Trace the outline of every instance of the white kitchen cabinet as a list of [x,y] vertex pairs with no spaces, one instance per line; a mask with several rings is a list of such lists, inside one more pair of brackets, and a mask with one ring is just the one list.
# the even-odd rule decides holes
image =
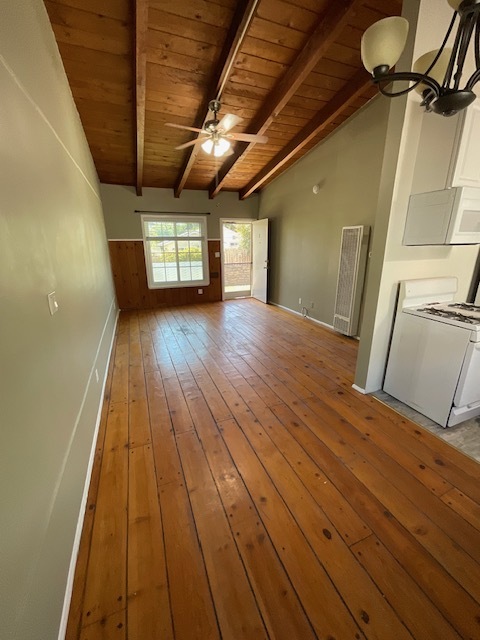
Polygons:
[[457,186],[480,187],[480,100],[476,99],[475,103],[462,112],[452,117],[443,117],[433,113],[424,113],[419,139],[412,186],[412,194],[439,190]]
[[480,105],[478,100],[461,114],[460,114],[452,156],[450,170],[447,179],[447,187],[454,186],[461,186],[480,187]]

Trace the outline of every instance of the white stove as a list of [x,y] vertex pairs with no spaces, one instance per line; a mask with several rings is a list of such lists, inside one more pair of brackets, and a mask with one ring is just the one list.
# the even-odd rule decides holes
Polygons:
[[445,427],[455,425],[467,419],[480,415],[480,306],[454,300],[457,289],[457,278],[432,278],[401,282],[395,322],[384,385],[385,391]]
[[431,303],[417,307],[404,307],[403,311],[410,314],[428,318],[441,322],[468,329],[472,331],[472,340],[476,342],[480,342],[480,307],[473,304],[462,302],[454,302],[450,303]]

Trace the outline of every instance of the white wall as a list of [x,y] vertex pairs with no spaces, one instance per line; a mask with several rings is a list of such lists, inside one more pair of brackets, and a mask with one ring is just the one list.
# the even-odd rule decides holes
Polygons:
[[[372,271],[368,282],[365,308],[355,382],[359,387],[371,392],[381,388],[385,369],[389,342],[395,309],[396,294],[399,280],[427,277],[457,276],[459,283],[457,299],[465,299],[468,294],[478,252],[478,246],[403,246],[402,241],[409,196],[414,190],[418,190],[418,174],[422,173],[422,180],[431,180],[431,173],[417,161],[419,140],[421,139],[422,123],[430,118],[442,118],[438,115],[425,113],[419,106],[419,97],[412,92],[407,99],[395,98],[392,102],[387,137],[391,145],[398,147],[398,154],[386,154],[383,169],[385,178],[381,184],[379,203],[376,218],[376,227],[384,229],[383,247],[374,245],[375,259],[381,260],[381,265]],[[421,0],[417,28],[415,32],[415,14],[419,3],[415,0],[405,0],[404,6],[415,41],[412,52],[397,65],[399,69],[411,68],[411,62],[427,51],[439,46],[452,16],[452,11],[447,3],[434,0]],[[450,135],[452,123],[445,118],[445,136]]]
[[209,240],[220,239],[219,218],[249,218],[258,219],[258,196],[255,194],[243,201],[239,200],[237,192],[222,192],[214,199],[210,201],[207,191],[200,191],[184,190],[179,198],[175,198],[172,189],[144,188],[142,197],[138,197],[134,188],[125,186],[101,184],[101,195],[108,238],[112,240],[127,240],[142,239],[142,233],[140,215],[135,210],[169,213],[183,212],[194,213],[208,213],[207,219],[208,225],[208,236]]
[[[68,85],[44,5],[36,0],[17,0],[3,3],[0,27],[0,318],[0,415],[1,437],[0,460],[0,606],[0,637],[11,640],[53,640],[58,634],[72,552],[102,390],[116,314],[116,308],[96,174]],[[60,309],[51,317],[47,303],[47,293],[56,290]],[[94,368],[98,368],[100,383],[95,382]]]
[[[388,104],[378,98],[372,101],[262,191],[259,218],[269,218],[271,227],[269,301],[300,312],[305,305],[310,316],[330,326],[333,322],[334,307],[339,263],[342,226],[354,225],[374,225],[387,124]],[[320,191],[315,195],[312,190],[317,183]]]

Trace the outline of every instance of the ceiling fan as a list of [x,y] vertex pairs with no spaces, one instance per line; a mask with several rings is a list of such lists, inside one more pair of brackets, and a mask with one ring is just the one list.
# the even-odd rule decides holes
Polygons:
[[217,100],[211,100],[208,105],[209,109],[213,114],[213,118],[206,121],[202,129],[171,123],[164,123],[168,126],[175,128],[183,129],[201,134],[195,139],[175,147],[175,149],[179,150],[196,145],[201,145],[202,149],[208,154],[217,157],[234,154],[231,148],[231,140],[236,141],[263,143],[268,142],[268,137],[261,135],[231,132],[231,129],[238,125],[244,119],[239,116],[232,114],[227,114],[218,120],[217,115],[221,108],[221,103]]

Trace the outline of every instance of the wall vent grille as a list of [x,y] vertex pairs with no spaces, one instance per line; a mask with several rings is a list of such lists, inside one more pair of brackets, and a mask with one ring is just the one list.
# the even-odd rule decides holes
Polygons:
[[342,232],[340,259],[333,324],[334,329],[348,336],[356,335],[358,324],[365,273],[369,234],[370,228],[363,225],[343,227]]

